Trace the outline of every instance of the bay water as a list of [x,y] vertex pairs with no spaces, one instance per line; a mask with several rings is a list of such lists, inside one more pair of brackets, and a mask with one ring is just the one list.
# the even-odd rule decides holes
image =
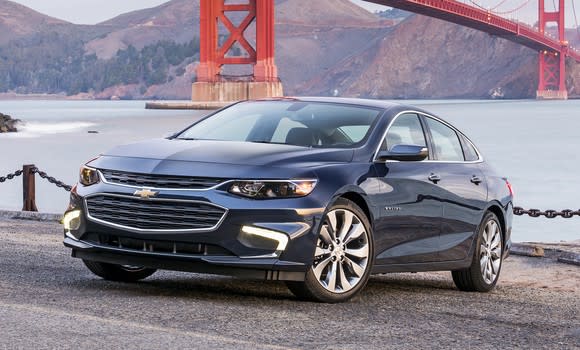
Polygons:
[[[580,210],[580,155],[576,153],[580,148],[580,100],[556,101],[521,100],[517,101],[423,100],[403,102],[421,107],[449,121],[469,136],[482,152],[486,161],[492,164],[501,175],[508,177],[515,190],[515,205],[528,208]],[[145,101],[37,101],[0,101],[0,112],[25,121],[20,133],[0,135],[0,175],[2,176],[21,168],[23,164],[32,164],[68,184],[77,182],[79,166],[116,145],[146,139],[164,136],[184,128],[207,113],[207,111],[187,111],[145,110]],[[580,240],[580,217],[548,219],[542,218],[516,217],[514,223],[513,241],[535,241],[554,242]],[[62,213],[68,202],[68,193],[41,179],[37,179],[37,206],[41,212]],[[22,208],[22,180],[18,178],[0,185],[0,210],[18,210]]]

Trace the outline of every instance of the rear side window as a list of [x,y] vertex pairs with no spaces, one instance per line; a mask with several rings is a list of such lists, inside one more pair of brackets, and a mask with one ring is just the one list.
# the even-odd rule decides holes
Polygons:
[[465,136],[461,135],[460,137],[461,137],[463,147],[465,158],[466,161],[470,161],[471,162],[479,160],[479,156],[477,152],[472,144]]
[[414,145],[426,147],[426,142],[423,130],[419,117],[415,114],[405,114],[400,116],[394,121],[389,130],[386,137],[386,148],[384,144],[382,149],[392,150],[393,146],[398,145]]
[[457,134],[453,129],[442,123],[431,118],[425,118],[426,121],[431,133],[434,150],[438,160],[443,161],[464,161],[463,149]]

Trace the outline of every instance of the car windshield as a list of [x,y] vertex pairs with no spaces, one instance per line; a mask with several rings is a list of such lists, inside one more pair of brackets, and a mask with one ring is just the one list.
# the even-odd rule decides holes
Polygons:
[[329,148],[343,148],[353,147],[364,140],[380,113],[381,109],[368,107],[317,102],[287,101],[254,101],[239,103],[195,124],[177,136],[177,139],[234,141],[264,143],[286,144],[306,147]]

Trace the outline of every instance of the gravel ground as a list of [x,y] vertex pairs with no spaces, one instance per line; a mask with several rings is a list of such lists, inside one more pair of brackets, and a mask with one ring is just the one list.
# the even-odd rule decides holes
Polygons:
[[580,268],[538,258],[512,257],[506,261],[498,289],[488,294],[465,293],[455,290],[449,273],[395,274],[373,277],[361,295],[349,303],[334,305],[299,302],[291,295],[282,283],[241,281],[226,277],[168,272],[160,272],[144,282],[137,284],[111,283],[96,278],[62,246],[61,228],[58,224],[26,221],[0,220],[0,349],[91,348],[121,348],[125,349],[178,348],[262,349],[293,348],[365,349],[370,348],[475,348],[479,349],[512,348],[580,349]]

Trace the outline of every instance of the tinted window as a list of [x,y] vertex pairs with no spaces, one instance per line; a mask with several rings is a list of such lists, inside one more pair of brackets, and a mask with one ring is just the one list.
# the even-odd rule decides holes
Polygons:
[[352,147],[364,139],[368,134],[382,110],[368,107],[314,102],[286,101],[257,101],[240,103],[219,112],[210,117],[199,122],[180,134],[177,138],[186,139],[234,141],[288,144],[309,147],[321,147],[325,148],[340,147]]
[[350,139],[355,142],[359,142],[364,139],[365,136],[368,130],[369,129],[365,126],[357,125],[351,125],[347,126],[344,126],[338,129],[344,134],[344,135]]
[[425,138],[422,126],[419,117],[415,114],[404,114],[397,118],[390,127],[386,137],[386,149],[391,150],[394,145],[411,145],[426,146]]
[[451,128],[440,122],[430,118],[426,118],[427,124],[430,129],[437,159],[443,161],[464,161],[463,151],[457,133]]
[[277,127],[271,140],[272,142],[277,143],[284,143],[286,140],[290,131],[291,130],[297,128],[307,128],[304,124],[294,121],[293,121],[288,118],[282,118]]
[[475,161],[479,160],[479,156],[477,152],[474,147],[468,139],[462,135],[461,137],[466,162],[467,161]]

